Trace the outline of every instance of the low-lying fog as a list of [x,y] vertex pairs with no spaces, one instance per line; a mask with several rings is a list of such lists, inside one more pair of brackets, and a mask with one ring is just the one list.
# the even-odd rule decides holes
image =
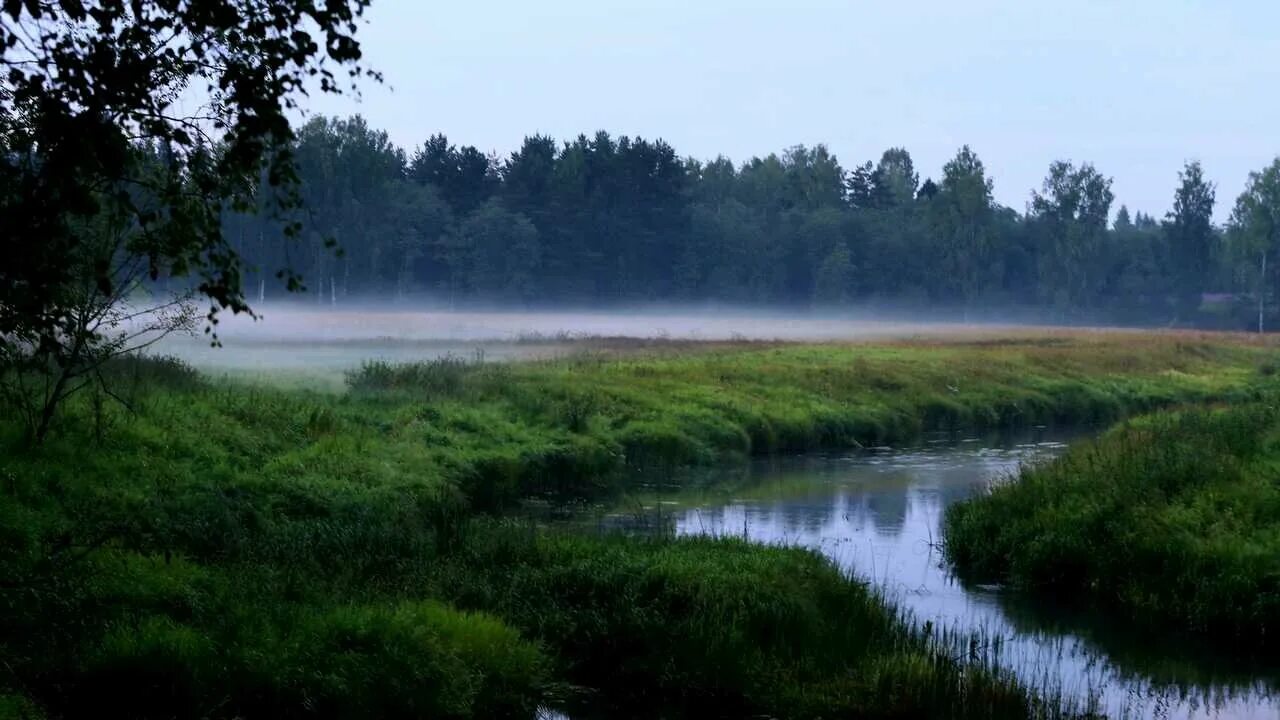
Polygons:
[[570,351],[577,343],[594,338],[653,338],[713,341],[744,340],[833,341],[964,335],[1014,329],[1013,325],[930,322],[860,316],[792,315],[754,311],[639,310],[633,311],[542,311],[536,312],[407,310],[399,308],[321,309],[269,304],[257,306],[261,319],[221,314],[217,331],[224,347],[214,349],[206,336],[169,336],[151,351],[177,356],[204,370],[248,374],[327,374],[336,376],[370,358],[402,363],[446,355],[479,355],[488,360],[549,356]]

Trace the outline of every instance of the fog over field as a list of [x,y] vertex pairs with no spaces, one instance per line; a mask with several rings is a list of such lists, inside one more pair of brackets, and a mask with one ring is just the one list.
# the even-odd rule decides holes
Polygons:
[[972,337],[1026,332],[1038,326],[994,322],[980,323],[943,322],[873,313],[826,314],[769,312],[756,309],[642,308],[629,311],[475,311],[419,310],[387,305],[369,305],[356,309],[310,309],[303,305],[259,305],[260,319],[220,314],[217,333],[223,347],[212,347],[207,335],[172,335],[157,345],[152,352],[177,356],[206,371],[262,372],[315,371],[330,373],[356,367],[364,360],[378,359],[404,363],[452,354],[495,360],[547,357],[597,345],[615,345],[631,339],[708,342],[738,341],[831,342],[928,337]]

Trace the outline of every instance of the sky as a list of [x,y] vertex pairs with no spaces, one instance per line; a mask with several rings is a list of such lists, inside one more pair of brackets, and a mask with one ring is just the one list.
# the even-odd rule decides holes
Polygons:
[[1273,0],[1056,0],[875,1],[629,0],[468,0],[464,2],[374,0],[359,34],[369,66],[384,73],[386,84],[363,83],[362,98],[311,98],[312,113],[362,115],[410,152],[432,133],[506,156],[533,132],[564,139],[596,131],[665,139],[682,155],[706,159],[722,154],[738,162],[799,144],[825,143],[847,168],[878,157],[889,146],[908,148],[922,177],[934,176],[962,144],[969,144],[987,165],[998,201],[1021,211],[1054,159],[1089,162],[1114,180],[1115,204],[1161,216],[1170,208],[1179,170],[1187,160],[1198,159],[1218,188],[1217,220],[1224,222],[1248,175],[1280,154],[1280,3]]

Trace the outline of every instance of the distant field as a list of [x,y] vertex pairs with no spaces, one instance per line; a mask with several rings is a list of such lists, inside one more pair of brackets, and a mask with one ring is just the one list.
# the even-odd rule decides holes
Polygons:
[[371,359],[404,364],[448,356],[493,360],[546,359],[587,349],[607,351],[672,348],[688,350],[694,345],[723,349],[726,345],[769,343],[954,342],[1105,337],[1111,342],[1149,342],[1156,337],[1255,345],[1270,342],[1251,335],[1192,331],[1141,331],[1106,328],[1070,328],[990,323],[972,324],[807,316],[789,317],[777,314],[644,312],[428,312],[388,309],[330,311],[268,305],[260,308],[262,318],[223,317],[217,330],[224,347],[213,349],[205,336],[167,338],[155,352],[174,355],[207,372],[295,385],[341,388],[343,372]]

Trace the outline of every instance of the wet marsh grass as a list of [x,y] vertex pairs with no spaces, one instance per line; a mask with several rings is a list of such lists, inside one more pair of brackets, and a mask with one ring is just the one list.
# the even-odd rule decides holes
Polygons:
[[849,577],[815,552],[798,548],[760,545],[734,538],[598,535],[581,535],[509,522],[483,523],[441,573],[441,590],[457,605],[495,613],[544,643],[569,681],[559,701],[570,706],[584,704],[597,716],[640,717],[663,716],[892,717],[1022,718],[1078,716],[1080,709],[1056,696],[1037,695],[1000,668],[987,643],[943,629],[920,632],[867,585]]
[[1023,470],[1015,480],[971,501],[950,507],[944,523],[947,555],[963,575],[977,581],[998,582],[1106,608],[1130,623],[1166,634],[1182,634],[1232,654],[1274,653],[1280,644],[1272,623],[1280,614],[1280,427],[1275,395],[1259,402],[1153,414],[1124,423],[1096,441],[1075,447],[1055,463]]
[[93,404],[74,400],[44,447],[23,448],[16,423],[0,418],[0,660],[0,703],[23,708],[29,699],[54,718],[90,711],[123,717],[529,716],[534,706],[590,686],[611,699],[645,695],[674,706],[707,704],[803,717],[855,711],[871,716],[930,715],[953,705],[976,717],[1051,713],[999,673],[973,672],[911,636],[875,596],[810,553],[718,540],[633,541],[552,534],[475,517],[511,509],[526,499],[606,498],[625,488],[636,469],[659,470],[765,453],[905,440],[925,428],[1095,420],[1146,407],[1254,394],[1265,350],[1239,343],[1208,349],[1163,341],[1140,347],[1087,344],[747,346],[582,353],[559,359],[500,365],[467,358],[411,367],[384,365],[360,370],[342,395],[203,379],[179,364],[142,361],[113,370],[130,379],[130,409],[116,407],[111,431],[98,434]]

